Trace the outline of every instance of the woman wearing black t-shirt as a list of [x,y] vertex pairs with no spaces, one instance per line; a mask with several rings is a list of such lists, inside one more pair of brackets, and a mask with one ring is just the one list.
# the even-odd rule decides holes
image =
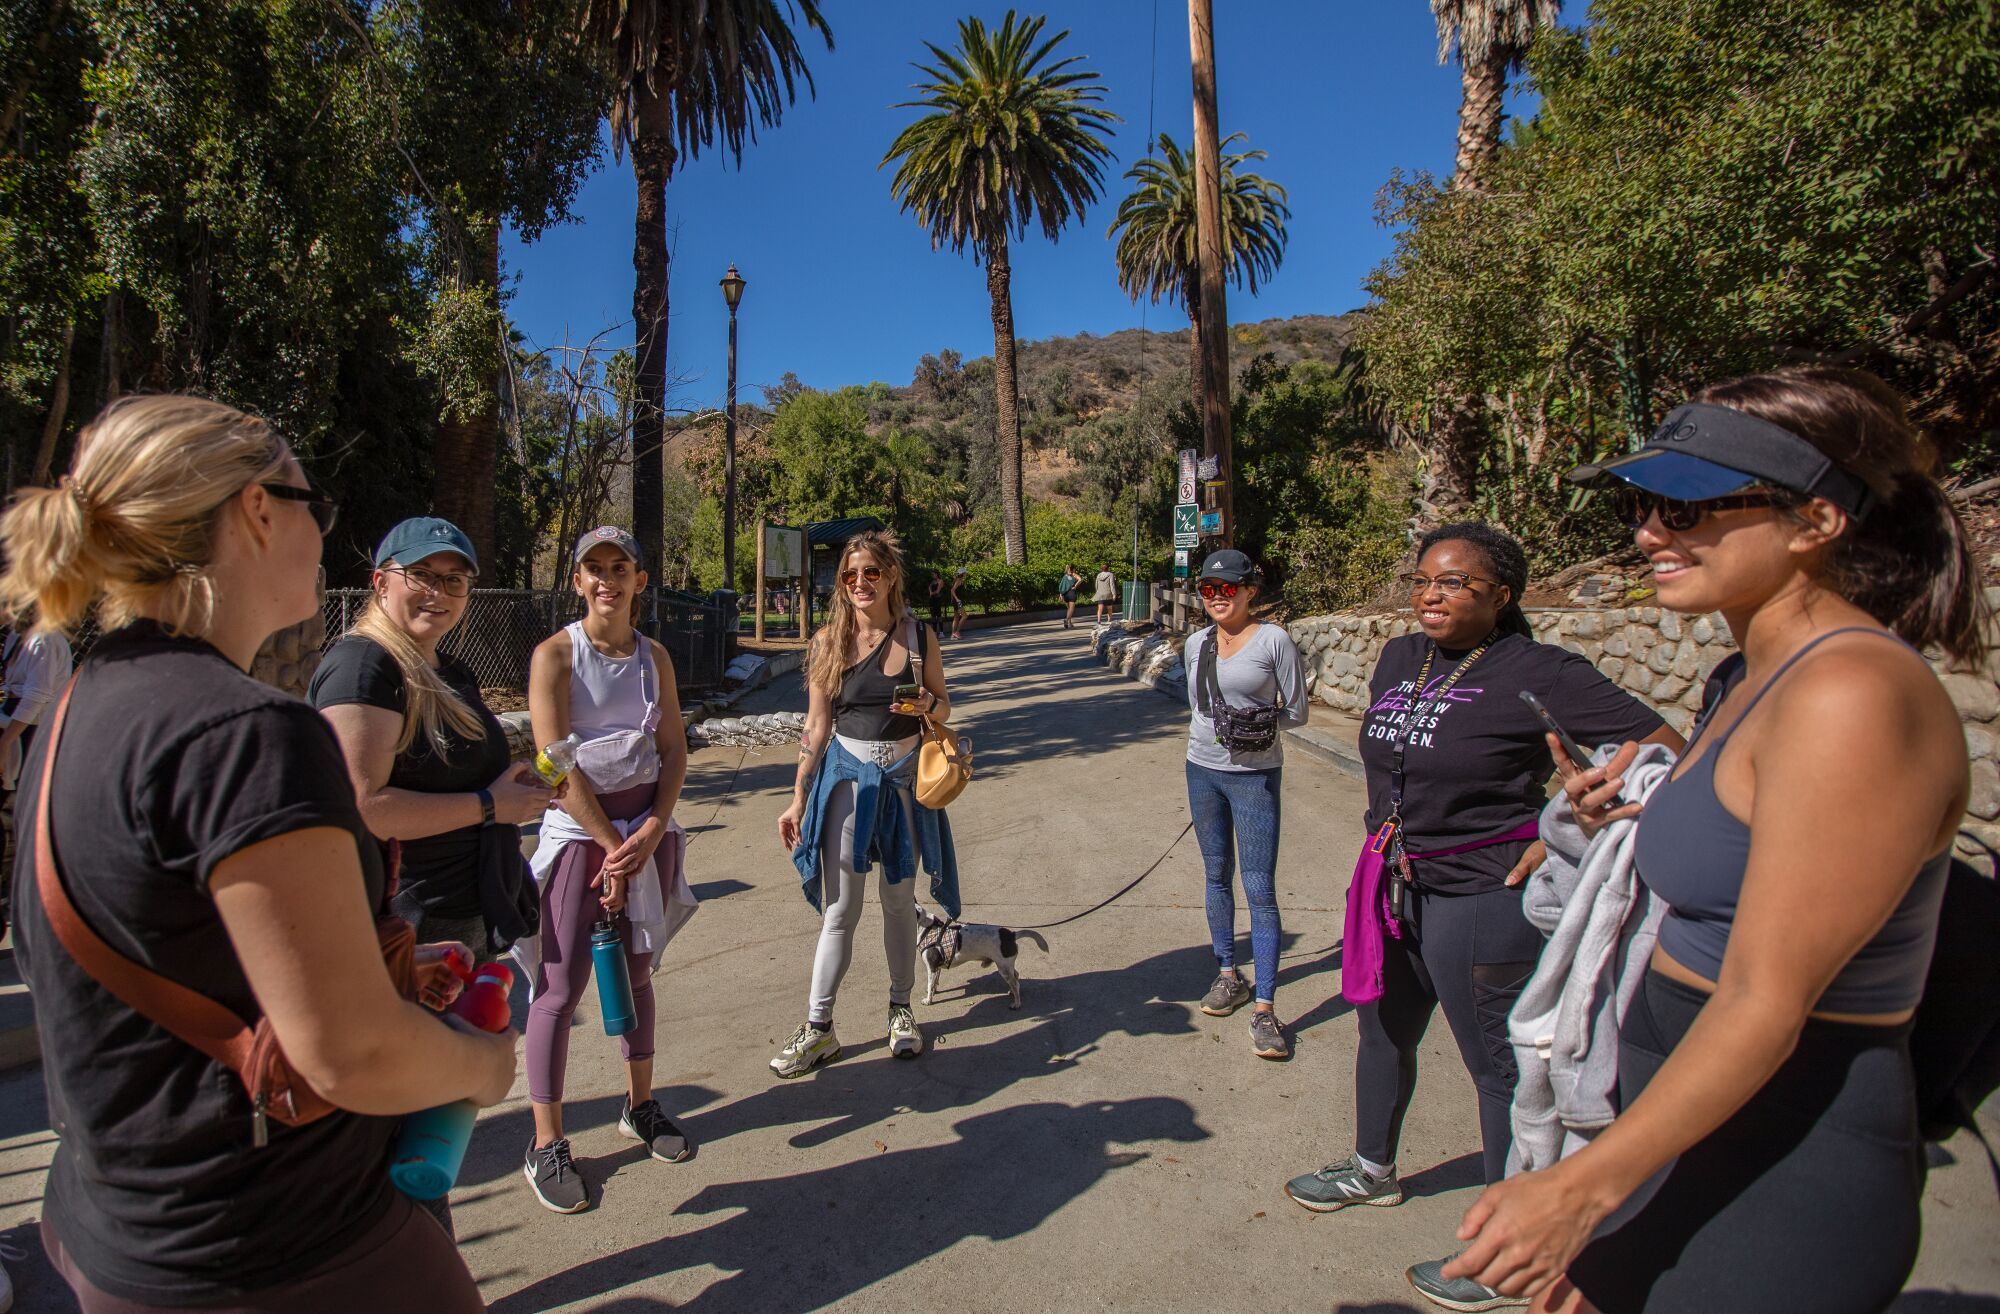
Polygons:
[[0,607],[47,630],[72,630],[93,614],[104,630],[30,761],[21,795],[22,847],[33,853],[45,763],[54,754],[49,825],[55,873],[80,917],[116,953],[216,1002],[247,1023],[266,1017],[289,1063],[336,1111],[297,1127],[257,1117],[238,1075],[120,1001],[80,966],[57,937],[32,876],[18,892],[17,945],[42,1028],[51,1125],[63,1129],[47,1178],[42,1240],[86,1314],[214,1307],[262,1314],[469,1314],[485,1307],[448,1237],[389,1185],[387,1154],[398,1116],[463,1098],[488,1106],[505,1097],[514,1076],[514,1035],[465,1034],[397,994],[375,934],[386,876],[325,722],[307,706],[245,674],[265,638],[314,614],[322,534],[335,508],[312,490],[282,440],[263,422],[198,397],[150,396],[114,401],[80,436],[73,470],[56,489],[23,489],[0,524],[8,568],[0,580]]
[[449,521],[425,516],[395,525],[377,549],[372,600],[349,634],[331,647],[310,686],[309,699],[333,725],[365,820],[378,837],[403,841],[401,871],[391,910],[411,923],[425,942],[464,942],[484,961],[530,926],[490,927],[482,910],[482,863],[511,863],[515,871],[487,876],[487,898],[507,900],[507,892],[532,891],[514,827],[541,817],[551,793],[527,767],[510,768],[505,731],[483,701],[476,677],[464,663],[438,653],[439,644],[463,617],[477,569],[475,548]]
[[1356,1136],[1351,1156],[1287,1183],[1287,1194],[1305,1208],[1324,1213],[1355,1204],[1396,1205],[1404,1198],[1394,1167],[1402,1123],[1415,1090],[1418,1043],[1440,1005],[1477,1090],[1486,1182],[1502,1179],[1510,1140],[1509,1111],[1516,1074],[1506,1017],[1539,958],[1543,937],[1524,917],[1520,885],[1543,857],[1534,829],[1554,767],[1541,724],[1517,695],[1531,690],[1572,734],[1586,744],[1635,739],[1680,747],[1681,740],[1652,709],[1618,689],[1579,654],[1536,642],[1519,604],[1528,577],[1525,555],[1516,540],[1482,523],[1448,525],[1424,536],[1415,573],[1406,577],[1420,631],[1387,643],[1374,673],[1360,740],[1369,796],[1368,835],[1375,836],[1395,816],[1414,882],[1401,896],[1404,933],[1386,941],[1381,998],[1357,1007]]

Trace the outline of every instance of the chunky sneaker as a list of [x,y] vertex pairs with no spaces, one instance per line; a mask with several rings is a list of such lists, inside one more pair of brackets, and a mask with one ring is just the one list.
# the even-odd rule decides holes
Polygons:
[[1530,1298],[1505,1296],[1494,1289],[1467,1278],[1445,1279],[1441,1273],[1447,1260],[1435,1260],[1418,1264],[1406,1270],[1406,1277],[1412,1287],[1429,1302],[1447,1310],[1473,1312],[1525,1307],[1530,1304]]
[[1201,1011],[1211,1016],[1228,1016],[1243,1005],[1251,1001],[1253,993],[1250,987],[1238,974],[1224,972],[1219,975],[1199,1004]]
[[830,1025],[825,1031],[817,1030],[809,1022],[802,1023],[770,1063],[771,1069],[781,1078],[794,1078],[803,1075],[814,1067],[838,1057],[841,1048]]
[[1296,1203],[1313,1212],[1331,1212],[1356,1204],[1386,1207],[1402,1204],[1404,1195],[1393,1168],[1382,1179],[1372,1176],[1350,1157],[1296,1178],[1285,1184],[1285,1193]]
[[629,1098],[620,1119],[619,1130],[627,1138],[640,1141],[647,1146],[652,1158],[666,1163],[681,1163],[692,1157],[695,1149],[693,1142],[665,1113],[657,1099],[649,1099],[636,1107],[630,1106]]
[[921,1054],[925,1043],[909,1006],[892,1004],[888,1010],[888,1030],[889,1052],[893,1058],[912,1059]]
[[1288,1059],[1291,1055],[1291,1045],[1274,1013],[1269,1010],[1255,1010],[1250,1021],[1249,1028],[1253,1051],[1260,1058],[1276,1060]]
[[531,1136],[523,1173],[541,1204],[553,1212],[571,1214],[584,1210],[589,1205],[584,1181],[574,1166],[568,1138],[559,1138],[546,1146],[536,1147]]

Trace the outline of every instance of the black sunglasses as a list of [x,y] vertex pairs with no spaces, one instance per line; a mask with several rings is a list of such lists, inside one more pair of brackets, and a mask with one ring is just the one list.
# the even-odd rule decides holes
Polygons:
[[1622,524],[1633,530],[1641,528],[1657,514],[1664,529],[1673,532],[1683,532],[1694,529],[1710,512],[1727,509],[1771,506],[1777,503],[1776,495],[1768,492],[1743,494],[1693,501],[1672,499],[1627,485],[1613,491],[1611,501],[1613,513]]
[[304,504],[312,515],[322,537],[329,534],[337,519],[338,506],[315,490],[308,488],[301,488],[278,482],[268,482],[258,485],[266,492],[281,499]]

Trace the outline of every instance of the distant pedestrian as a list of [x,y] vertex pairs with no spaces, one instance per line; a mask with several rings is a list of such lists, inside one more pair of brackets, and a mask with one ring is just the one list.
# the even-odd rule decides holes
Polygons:
[[1117,584],[1115,574],[1109,564],[1104,564],[1096,576],[1093,601],[1096,605],[1096,622],[1100,625],[1107,624],[1113,619],[1115,605],[1117,601]]
[[961,565],[954,572],[951,578],[949,588],[950,599],[953,612],[953,624],[950,637],[954,640],[961,640],[963,628],[967,614],[967,609],[963,594],[969,572],[968,567]]
[[1065,606],[1064,630],[1074,629],[1074,615],[1083,579],[1082,574],[1074,564],[1066,564],[1059,587],[1059,595]]
[[1284,627],[1250,618],[1260,576],[1244,553],[1226,548],[1205,559],[1197,586],[1212,624],[1189,637],[1183,651],[1191,716],[1185,772],[1190,808],[1206,871],[1205,911],[1219,974],[1199,1005],[1206,1015],[1225,1017],[1253,999],[1253,990],[1236,967],[1234,874],[1239,867],[1250,912],[1255,1001],[1249,1029],[1254,1054],[1267,1059],[1288,1059],[1291,1045],[1274,1011],[1281,924],[1274,883],[1279,841],[1284,729],[1306,724],[1309,712],[1303,657]]
[[945,616],[945,609],[948,598],[946,576],[941,570],[931,569],[928,573],[930,577],[926,590],[927,605],[932,627],[939,638],[944,638],[948,632]]
[[[10,629],[0,654],[0,781],[0,789],[10,795],[19,789],[22,770],[41,722],[73,672],[73,652],[67,637],[58,632],[38,632],[25,620]],[[13,867],[11,833],[5,860],[0,866],[0,937],[6,933]],[[21,821],[17,813],[12,822],[17,831]]]

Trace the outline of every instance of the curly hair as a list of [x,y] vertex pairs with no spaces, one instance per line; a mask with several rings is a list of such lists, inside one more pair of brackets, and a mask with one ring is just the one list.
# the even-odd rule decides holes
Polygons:
[[1495,579],[1510,590],[1510,597],[1498,616],[1498,629],[1532,638],[1533,630],[1521,606],[1528,579],[1528,563],[1524,549],[1514,537],[1486,522],[1466,521],[1441,526],[1423,535],[1418,544],[1417,555],[1419,560],[1438,544],[1446,542],[1465,543],[1480,553]]

